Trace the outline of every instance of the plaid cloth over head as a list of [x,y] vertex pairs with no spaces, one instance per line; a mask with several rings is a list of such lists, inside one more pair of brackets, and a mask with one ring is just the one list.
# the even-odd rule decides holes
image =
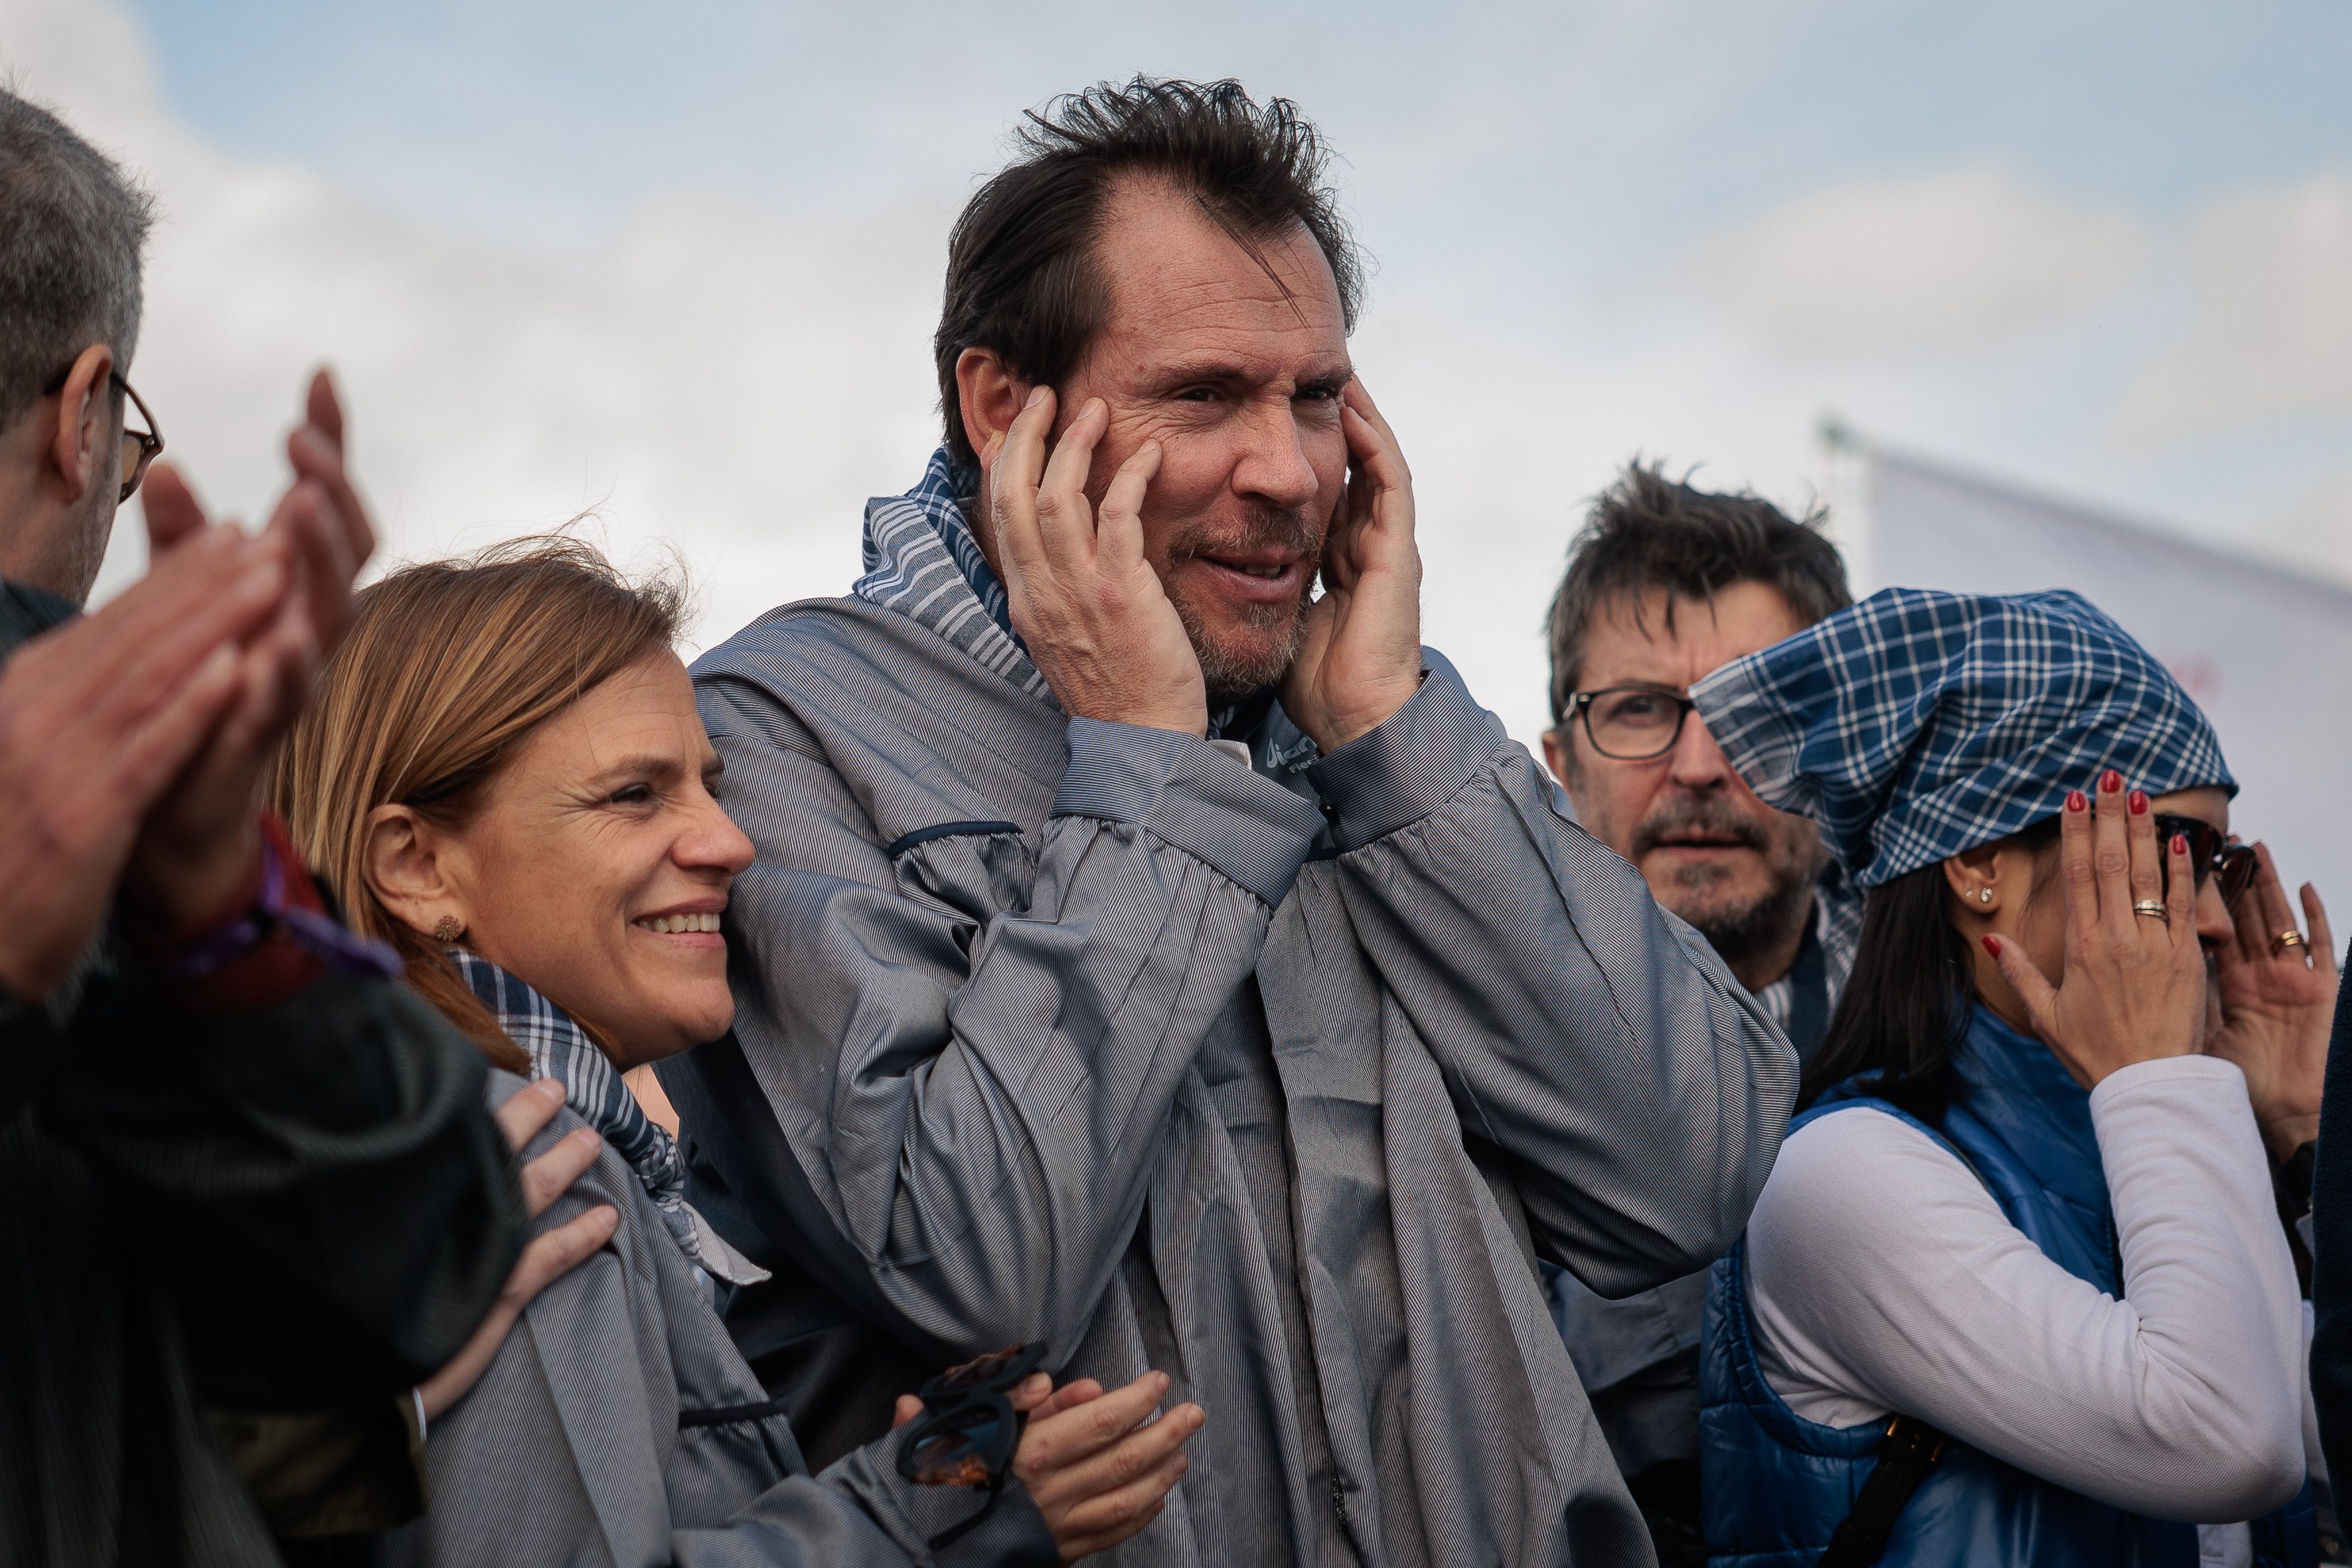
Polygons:
[[2061,590],[2018,595],[1972,595],[1901,588],[1885,590],[1771,647],[1726,666],[1691,688],[1698,712],[1735,768],[1768,805],[1813,816],[1832,853],[1858,886],[1873,887],[2058,814],[2067,790],[2086,787],[2108,766],[2150,795],[2210,784],[2237,790],[2210,723],[2170,673],[2121,627],[2077,594]]

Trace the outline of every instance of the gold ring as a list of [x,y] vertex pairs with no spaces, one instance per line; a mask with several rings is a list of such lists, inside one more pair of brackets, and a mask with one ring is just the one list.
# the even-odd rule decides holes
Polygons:
[[2168,910],[2165,902],[2159,900],[2141,900],[2134,902],[2132,908],[2135,915],[2168,921]]
[[2305,937],[2299,931],[2289,929],[2274,935],[2270,944],[2273,956],[2282,955],[2290,949],[2303,948],[2307,945]]

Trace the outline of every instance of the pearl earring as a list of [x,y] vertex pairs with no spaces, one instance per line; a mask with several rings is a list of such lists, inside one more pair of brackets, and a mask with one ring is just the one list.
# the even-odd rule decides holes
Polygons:
[[464,934],[467,927],[454,915],[445,914],[437,920],[432,932],[435,941],[443,945],[455,944]]

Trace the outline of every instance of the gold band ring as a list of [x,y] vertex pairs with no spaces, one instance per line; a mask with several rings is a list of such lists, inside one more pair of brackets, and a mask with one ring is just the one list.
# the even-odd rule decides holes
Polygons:
[[2141,900],[2134,902],[2132,909],[2136,915],[2161,920],[2168,921],[2168,910],[2165,902],[2159,900]]
[[2306,939],[2299,931],[2289,929],[2273,935],[2270,945],[2273,955],[2283,955],[2287,950],[2306,947]]

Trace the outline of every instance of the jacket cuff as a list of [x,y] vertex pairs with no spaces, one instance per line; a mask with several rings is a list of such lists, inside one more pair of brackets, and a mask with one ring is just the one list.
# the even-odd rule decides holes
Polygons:
[[[995,1496],[976,1489],[911,1484],[898,1471],[899,1458],[912,1427],[896,1429],[836,1462],[818,1479],[837,1483],[879,1518],[884,1529],[919,1560],[927,1558],[941,1568],[1045,1568],[1059,1562],[1059,1552],[1050,1529],[1019,1478],[1008,1475]],[[953,1531],[962,1532],[942,1547],[930,1544]]]
[[1307,767],[1307,776],[1330,807],[1334,839],[1341,853],[1359,848],[1432,814],[1486,767],[1508,737],[1500,721],[1477,704],[1449,661],[1434,649],[1423,648],[1424,679],[1421,689],[1384,722]]
[[1218,745],[1191,733],[1075,717],[1067,727],[1068,761],[1052,814],[1131,825],[1192,856],[1273,907],[1286,896],[1324,826],[1316,805],[1251,769]]

